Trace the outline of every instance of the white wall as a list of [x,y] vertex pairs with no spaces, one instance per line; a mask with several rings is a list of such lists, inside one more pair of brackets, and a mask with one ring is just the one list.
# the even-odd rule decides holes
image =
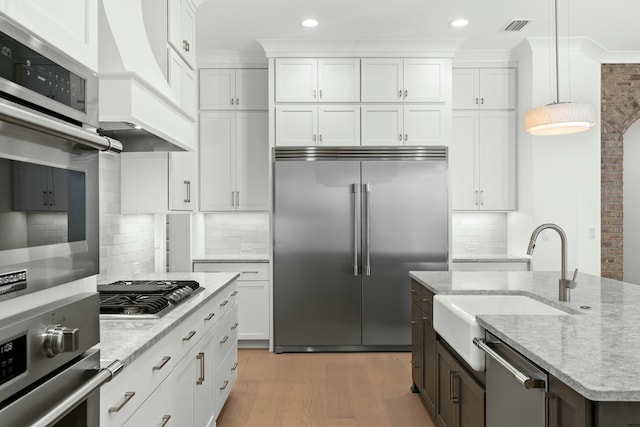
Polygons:
[[624,174],[623,178],[624,184],[624,209],[623,214],[625,219],[624,224],[623,238],[624,250],[624,264],[623,268],[625,281],[633,283],[640,284],[640,222],[636,219],[640,217],[640,121],[638,121],[630,127],[624,135],[624,162],[623,166]]
[[[521,253],[525,251],[529,237],[534,227],[547,222],[556,223],[565,230],[568,240],[568,271],[578,267],[583,272],[599,275],[600,271],[600,87],[600,63],[575,49],[570,52],[561,49],[559,57],[570,58],[571,66],[561,68],[560,101],[591,102],[596,110],[596,126],[585,133],[559,136],[533,137],[523,130],[523,116],[525,111],[551,102],[551,58],[548,52],[548,42],[529,41],[530,51],[519,60],[518,141],[518,186],[519,212],[509,216],[509,253]],[[534,270],[560,270],[560,239],[554,231],[544,232],[539,239],[532,260]]]

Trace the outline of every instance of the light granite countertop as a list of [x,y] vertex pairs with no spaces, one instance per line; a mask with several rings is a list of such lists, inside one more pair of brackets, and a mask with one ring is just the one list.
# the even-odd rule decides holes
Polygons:
[[567,316],[495,315],[476,316],[479,324],[538,365],[592,401],[640,401],[640,286],[581,273],[577,277],[577,287],[571,291],[570,302],[558,301],[558,286],[559,272],[415,272],[410,272],[411,277],[436,294],[520,294],[529,296],[573,314]]
[[452,262],[456,263],[471,262],[504,263],[512,262],[530,262],[532,257],[525,255],[501,255],[489,254],[485,255],[481,254],[475,254],[471,255],[467,254],[468,255],[458,255],[452,257]]
[[238,277],[240,273],[150,273],[134,277],[129,277],[125,279],[136,279],[140,280],[153,279],[194,280],[204,289],[179,304],[164,316],[158,319],[118,320],[100,320],[100,337],[101,365],[105,367],[114,360],[120,360],[126,367],[153,345],[170,332],[191,314],[203,306],[228,284]]
[[204,258],[192,260],[193,263],[203,263],[224,262],[228,263],[239,262],[257,262],[268,263],[270,259],[269,254],[256,254],[238,253],[236,254],[225,254],[209,255]]

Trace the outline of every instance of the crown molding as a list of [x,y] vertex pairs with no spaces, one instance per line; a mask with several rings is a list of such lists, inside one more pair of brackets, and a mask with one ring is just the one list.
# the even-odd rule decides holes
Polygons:
[[197,64],[199,68],[267,68],[268,64],[267,58],[264,52],[250,52],[228,51],[197,51]]
[[448,57],[453,58],[455,51],[465,39],[434,39],[360,40],[326,40],[304,39],[257,39],[258,43],[264,48],[267,58],[276,57],[378,57]]

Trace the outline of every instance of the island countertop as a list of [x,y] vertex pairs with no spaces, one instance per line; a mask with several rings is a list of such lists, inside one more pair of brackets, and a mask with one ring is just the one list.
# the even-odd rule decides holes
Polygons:
[[[158,319],[105,320],[101,318],[100,323],[100,339],[101,363],[103,367],[115,360],[121,361],[126,367],[149,348],[209,301],[231,282],[239,277],[239,273],[148,273],[135,277],[127,277],[127,279],[155,280],[196,280],[203,289],[182,302],[165,315]],[[114,280],[103,281],[107,283]],[[116,280],[122,278],[112,278]]]
[[473,272],[469,271],[453,272],[430,272],[412,271],[409,276],[436,294],[513,294],[526,295],[568,312],[570,316],[494,315],[477,316],[478,324],[492,333],[555,377],[559,379],[587,398],[593,401],[640,401],[640,286],[632,284],[580,273],[577,277],[578,286],[570,291],[570,302],[558,301],[558,286],[559,272]]

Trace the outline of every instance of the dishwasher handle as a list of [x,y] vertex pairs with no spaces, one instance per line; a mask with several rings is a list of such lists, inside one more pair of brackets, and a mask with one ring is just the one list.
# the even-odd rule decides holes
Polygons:
[[473,343],[491,357],[508,371],[522,384],[524,388],[528,389],[545,388],[546,385],[544,380],[532,378],[520,371],[486,344],[487,343],[486,339],[478,338],[477,337],[473,339]]

